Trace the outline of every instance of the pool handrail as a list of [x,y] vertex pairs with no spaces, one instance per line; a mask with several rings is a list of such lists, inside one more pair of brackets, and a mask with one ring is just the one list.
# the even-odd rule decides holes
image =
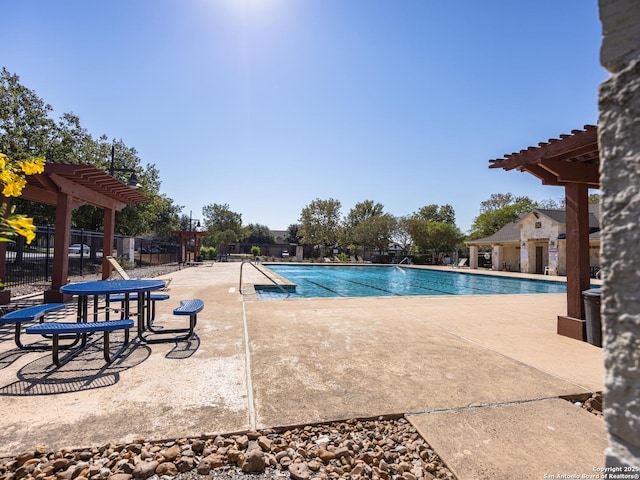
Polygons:
[[252,260],[244,260],[241,264],[240,271],[239,288],[239,292],[243,295],[245,294],[242,290],[242,282],[243,266],[247,263],[254,267],[258,271],[262,274],[284,293],[286,294],[287,298],[290,296],[290,292],[288,291],[279,284],[271,277],[265,272],[258,267],[258,263],[256,260],[255,264]]

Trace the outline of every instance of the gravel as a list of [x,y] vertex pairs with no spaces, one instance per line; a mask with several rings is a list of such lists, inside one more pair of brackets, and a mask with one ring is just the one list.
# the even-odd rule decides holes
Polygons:
[[274,479],[291,478],[295,480],[344,478],[359,479],[401,479],[405,480],[456,479],[434,451],[406,419],[401,417],[397,419],[353,420],[298,427],[282,431],[268,429],[213,437],[152,442],[141,440],[121,445],[108,444],[101,447],[76,450],[65,449],[53,452],[41,446],[0,463],[0,479],[5,480],[33,479],[88,480],[172,479],[187,480],[228,479]]

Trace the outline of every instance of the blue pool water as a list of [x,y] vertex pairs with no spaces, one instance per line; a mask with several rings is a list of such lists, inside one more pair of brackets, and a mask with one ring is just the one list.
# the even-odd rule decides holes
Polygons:
[[[290,297],[308,298],[321,297],[407,296],[412,295],[445,295],[566,293],[566,283],[487,275],[466,274],[456,271],[446,271],[410,268],[395,266],[335,266],[313,265],[268,265],[269,269],[296,284],[295,290],[291,290]],[[255,289],[260,299],[287,297],[284,293],[276,288]]]

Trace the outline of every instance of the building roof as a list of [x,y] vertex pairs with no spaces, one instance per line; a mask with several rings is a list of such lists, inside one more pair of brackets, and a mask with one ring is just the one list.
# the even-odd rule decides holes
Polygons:
[[520,221],[522,217],[521,216],[518,220],[510,222],[492,235],[487,237],[466,242],[468,244],[487,244],[487,245],[500,243],[519,242],[520,238]]
[[[520,216],[517,220],[510,222],[492,235],[487,237],[466,242],[468,244],[493,244],[515,242],[520,242],[520,226],[523,219],[530,214],[534,212],[545,216],[558,223],[562,224],[566,224],[566,215],[565,210],[553,209],[535,209]],[[590,239],[600,238],[599,233],[600,226],[599,217],[600,208],[596,203],[589,206],[589,224],[591,232]]]

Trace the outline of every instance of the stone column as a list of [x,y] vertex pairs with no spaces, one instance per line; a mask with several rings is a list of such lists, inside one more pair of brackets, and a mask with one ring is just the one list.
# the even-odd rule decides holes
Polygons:
[[478,267],[478,247],[473,245],[469,247],[470,254],[469,252],[470,259],[469,257],[469,267],[473,269],[477,269]]
[[609,446],[605,455],[606,467],[640,467],[640,296],[638,290],[640,275],[640,257],[637,247],[640,243],[640,200],[640,106],[640,39],[638,23],[640,16],[640,3],[636,0],[599,0],[600,13],[603,29],[603,42],[601,50],[601,63],[612,76],[601,85],[599,96],[599,139],[601,164],[602,212],[602,241],[601,254],[604,280],[602,309],[605,368],[604,413],[609,435]]
[[499,245],[492,245],[492,270],[499,271],[503,270],[502,265],[504,261],[504,252],[503,246]]

